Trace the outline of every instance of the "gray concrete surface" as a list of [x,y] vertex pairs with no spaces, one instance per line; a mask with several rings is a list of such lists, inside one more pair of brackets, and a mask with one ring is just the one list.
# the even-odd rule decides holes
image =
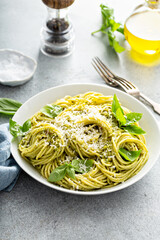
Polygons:
[[[160,240],[160,234],[160,161],[158,161],[152,170],[140,181],[127,189],[107,195],[87,197],[83,196],[73,196],[69,194],[62,193],[46,187],[39,183],[23,172],[21,174],[15,187],[10,193],[0,192],[0,240],[49,240],[53,239],[60,240],[74,240],[85,239],[90,240],[94,239],[105,240]],[[143,92],[154,100],[160,102],[160,65],[148,67],[134,62],[130,57],[130,52],[127,51],[117,56],[107,44],[105,38],[93,37],[89,34],[98,28],[100,23],[99,1],[95,0],[76,0],[71,9],[70,13],[76,32],[76,47],[74,52],[70,57],[62,59],[52,59],[47,57],[40,53],[40,38],[39,33],[46,14],[45,8],[40,0],[29,1],[25,0],[14,0],[10,1],[4,0],[0,0],[0,48],[9,48],[18,50],[37,59],[38,67],[33,79],[25,85],[13,88],[0,85],[0,97],[9,97],[24,102],[29,98],[39,92],[51,87],[67,83],[83,82],[104,84],[102,79],[99,77],[90,64],[91,58],[97,55],[101,58],[118,74],[136,83]],[[115,13],[118,18],[123,21],[136,4],[142,1],[113,0],[109,3],[115,7]],[[8,118],[0,117],[0,123],[7,122]],[[159,116],[154,115],[159,121]]]

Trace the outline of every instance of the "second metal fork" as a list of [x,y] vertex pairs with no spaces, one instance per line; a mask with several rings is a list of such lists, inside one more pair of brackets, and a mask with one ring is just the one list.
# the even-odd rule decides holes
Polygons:
[[92,64],[101,77],[102,77],[107,84],[113,87],[115,87],[120,86],[124,91],[133,96],[139,99],[142,99],[146,101],[153,109],[156,113],[160,114],[160,104],[157,103],[150,99],[139,91],[139,90],[134,84],[129,81],[125,79],[115,75],[98,57],[96,57],[92,59]]

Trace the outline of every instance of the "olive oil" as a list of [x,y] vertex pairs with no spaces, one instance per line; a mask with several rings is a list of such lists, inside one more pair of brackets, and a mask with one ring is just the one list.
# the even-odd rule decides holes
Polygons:
[[124,26],[124,32],[126,39],[129,43],[133,50],[134,50],[142,54],[153,54],[160,53],[160,10],[157,6],[153,8],[149,7],[149,5],[147,5],[147,7],[140,8],[137,10],[129,17],[127,19]]

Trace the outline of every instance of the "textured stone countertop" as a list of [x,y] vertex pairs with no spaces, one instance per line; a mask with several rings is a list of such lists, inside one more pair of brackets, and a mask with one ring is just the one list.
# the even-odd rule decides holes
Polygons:
[[[51,189],[39,183],[22,171],[16,185],[10,193],[6,192],[0,192],[0,240],[52,240],[50,239],[62,240],[84,239],[90,240],[94,239],[105,240],[156,240],[160,239],[160,160],[155,165],[147,175],[141,180],[135,184],[123,190],[106,195],[96,196],[79,196],[67,194]],[[91,65],[91,58],[97,55],[107,63],[117,75],[124,77],[136,83],[143,92],[154,100],[160,103],[160,65],[152,66],[142,65],[133,61],[128,50],[118,55],[107,45],[105,37],[101,38],[100,35],[93,37],[90,33],[98,28],[101,20],[99,7],[100,1],[94,0],[76,0],[70,10],[70,14],[76,32],[75,50],[72,55],[66,58],[58,59],[54,59],[44,56],[40,51],[40,30],[46,15],[46,11],[45,7],[40,0],[29,1],[25,0],[14,0],[10,1],[4,0],[0,0],[0,48],[8,48],[17,50],[36,59],[38,63],[37,69],[33,79],[24,85],[16,87],[9,87],[0,85],[0,97],[9,97],[24,102],[32,96],[43,90],[55,86],[68,83],[95,83],[104,84],[103,80],[100,78]],[[111,0],[110,5],[114,6],[116,16],[123,22],[127,16],[140,1],[116,0]],[[8,118],[0,117],[0,123],[8,122]],[[153,113],[158,121],[159,116]]]

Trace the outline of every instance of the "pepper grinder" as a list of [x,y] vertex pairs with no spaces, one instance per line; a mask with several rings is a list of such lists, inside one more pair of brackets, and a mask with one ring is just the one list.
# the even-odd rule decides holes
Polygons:
[[75,39],[74,30],[72,24],[68,16],[68,7],[73,4],[74,0],[42,0],[43,2],[47,7],[48,15],[46,20],[41,30],[41,50],[45,55],[55,57],[64,57],[69,55],[73,52],[74,46],[74,37]]

